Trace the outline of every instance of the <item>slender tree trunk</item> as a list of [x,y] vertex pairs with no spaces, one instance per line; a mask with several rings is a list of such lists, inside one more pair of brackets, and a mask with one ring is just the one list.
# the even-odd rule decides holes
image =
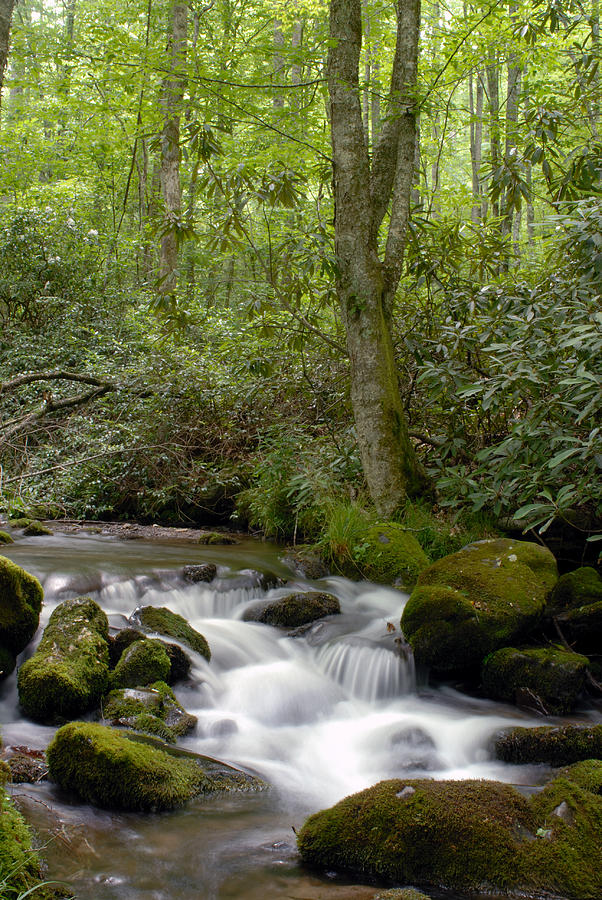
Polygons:
[[594,135],[598,137],[598,125],[600,113],[600,89],[601,85],[600,70],[602,63],[600,55],[600,13],[599,0],[592,0],[592,24],[591,28],[592,36],[592,50],[594,59],[598,61],[598,65],[593,80],[593,100],[591,108],[592,128]]
[[10,33],[14,4],[14,0],[0,0],[0,104],[1,102],[1,93],[3,85],[5,69],[8,56]]
[[[422,492],[426,483],[409,439],[404,409],[401,400],[391,334],[391,304],[400,279],[413,178],[416,136],[415,97],[420,10],[419,0],[397,0],[398,29],[390,92],[391,108],[374,151],[372,172],[365,140],[359,84],[359,70],[362,36],[361,0],[331,0],[328,72],[335,204],[335,250],[338,264],[337,293],[347,341],[351,378],[351,394],[358,445],[370,494],[380,514],[388,517],[403,503],[404,497]],[[392,204],[385,257],[381,263],[378,253],[378,233],[390,200]]]
[[[274,23],[274,45],[273,68],[273,81],[275,85],[281,85],[283,76],[284,64],[283,52],[284,44],[284,37],[282,29],[282,22],[277,19]],[[281,110],[284,106],[284,92],[276,87],[273,94],[273,107]]]
[[170,8],[170,26],[168,46],[169,69],[170,73],[164,84],[164,122],[161,140],[161,163],[160,176],[165,215],[160,251],[159,294],[164,296],[173,295],[177,285],[178,249],[177,230],[181,217],[180,150],[180,119],[185,82],[185,73],[187,30],[187,2],[172,2]]
[[[490,159],[494,178],[498,176],[501,160],[500,126],[499,121],[499,68],[495,53],[492,49],[489,55],[489,60],[486,68],[489,106],[489,127]],[[494,200],[492,204],[493,214],[496,218],[500,216],[500,207],[499,200]]]
[[472,72],[469,77],[469,95],[471,124],[470,125],[470,145],[473,201],[471,212],[471,220],[476,226],[480,223],[483,211],[482,200],[482,189],[480,179],[480,173],[482,161],[483,111],[484,88],[481,72],[476,71],[476,103],[475,99],[475,81]]
[[[508,59],[507,78],[506,111],[506,128],[504,161],[506,171],[512,174],[516,174],[518,163],[517,154],[519,97],[521,88],[522,70],[517,53],[511,52]],[[509,235],[514,233],[513,223],[514,211],[518,212],[520,208],[520,196],[515,199],[515,189],[512,181],[502,196],[501,213],[503,217],[502,230],[504,234]],[[510,7],[510,18],[515,23],[517,16],[517,5],[515,0],[511,0]]]

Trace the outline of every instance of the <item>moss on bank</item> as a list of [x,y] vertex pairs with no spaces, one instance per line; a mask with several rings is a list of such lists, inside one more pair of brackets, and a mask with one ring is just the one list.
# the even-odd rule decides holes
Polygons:
[[566,725],[562,726],[518,727],[503,730],[496,738],[494,747],[496,757],[505,762],[522,764],[527,763],[544,763],[556,766],[566,766],[583,760],[602,759],[602,725],[590,726]]

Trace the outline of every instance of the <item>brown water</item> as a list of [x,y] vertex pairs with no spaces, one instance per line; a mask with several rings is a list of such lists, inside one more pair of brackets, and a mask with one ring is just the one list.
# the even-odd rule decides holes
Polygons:
[[[210,640],[212,663],[195,656],[190,681],[175,689],[181,703],[199,718],[198,728],[181,743],[188,748],[258,772],[272,787],[266,794],[199,799],[175,812],[157,815],[122,814],[92,809],[48,784],[15,786],[14,794],[41,835],[53,877],[69,880],[79,900],[261,900],[275,898],[302,900],[366,900],[375,896],[375,886],[350,883],[335,872],[322,877],[299,868],[294,834],[308,814],[387,777],[488,778],[529,785],[545,776],[539,767],[508,767],[491,759],[490,738],[501,726],[531,720],[512,707],[465,697],[452,690],[417,688],[412,658],[402,653],[386,623],[397,624],[406,597],[397,591],[338,578],[316,583],[340,597],[343,615],[315,625],[304,637],[291,638],[270,627],[242,621],[244,609],[266,595],[249,569],[267,571],[292,580],[302,589],[317,585],[295,578],[279,559],[277,547],[248,539],[233,547],[201,547],[193,544],[120,541],[100,536],[57,536],[22,539],[2,551],[42,580],[45,588],[44,625],[57,602],[83,592],[93,595],[105,609],[113,628],[122,627],[137,605],[164,605],[183,615]],[[14,675],[0,685],[0,719],[5,743],[45,747],[55,731],[20,718]],[[200,562],[218,563],[218,578],[210,585],[186,585],[180,577],[182,565]],[[269,593],[276,597],[288,589],[276,588]],[[594,716],[585,710],[580,721]]]

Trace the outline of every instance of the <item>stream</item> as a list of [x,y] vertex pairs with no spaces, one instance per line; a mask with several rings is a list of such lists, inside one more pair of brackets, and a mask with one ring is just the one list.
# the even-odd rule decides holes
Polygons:
[[[447,687],[430,688],[400,640],[399,617],[407,596],[393,589],[333,577],[312,583],[296,576],[280,561],[278,547],[246,538],[234,546],[207,547],[179,541],[124,541],[100,535],[55,535],[51,537],[19,539],[1,552],[38,577],[45,587],[42,627],[59,601],[82,594],[93,596],[107,613],[113,631],[125,626],[127,618],[140,605],[165,606],[186,618],[208,641],[213,655],[210,664],[188,649],[193,662],[190,680],[174,686],[179,702],[199,719],[196,730],[179,745],[258,774],[272,786],[262,794],[197,799],[178,811],[153,815],[108,812],[86,806],[49,783],[13,786],[12,793],[40,836],[52,877],[67,880],[79,900],[289,900],[369,900],[376,892],[374,885],[353,883],[336,873],[314,874],[299,867],[293,829],[299,829],[308,815],[380,780],[393,777],[492,778],[530,788],[542,782],[547,774],[543,766],[509,766],[491,759],[490,738],[502,726],[546,723],[510,706],[464,695]],[[242,621],[243,612],[258,599],[290,593],[292,583],[295,589],[325,589],[339,598],[343,614],[316,623],[300,636],[291,637],[270,626]],[[14,674],[0,685],[0,719],[4,744],[44,748],[56,730],[21,718]],[[180,575],[184,564],[216,562],[219,576],[212,584],[186,584]],[[288,586],[263,590],[253,569],[288,579]],[[599,713],[583,708],[570,721],[600,721]],[[35,640],[18,661],[34,652]]]

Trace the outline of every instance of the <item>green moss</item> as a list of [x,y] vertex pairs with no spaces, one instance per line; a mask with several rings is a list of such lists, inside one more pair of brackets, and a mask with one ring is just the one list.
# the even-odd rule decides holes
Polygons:
[[154,607],[146,606],[136,611],[135,618],[146,629],[165,635],[170,636],[180,641],[209,660],[211,656],[209,646],[205,638],[188,624],[184,618],[164,607]]
[[545,763],[555,766],[565,766],[583,760],[602,759],[602,725],[590,726],[563,725],[565,726],[518,727],[501,731],[495,741],[495,753],[498,759],[512,763]]
[[236,539],[228,535],[216,532],[202,532],[198,539],[198,543],[204,545],[233,545],[237,543]]
[[521,650],[508,647],[495,652],[485,659],[482,674],[482,683],[485,693],[490,697],[532,707],[534,703],[539,710],[551,715],[568,713],[574,706],[583,687],[589,662],[587,657],[554,647]]
[[163,810],[177,807],[204,790],[206,779],[199,766],[191,760],[174,758],[157,748],[132,741],[123,733],[98,724],[73,722],[58,730],[47,751],[50,776],[65,789],[73,791],[84,800],[101,807],[145,811]]
[[566,639],[579,650],[587,654],[599,655],[602,644],[602,600],[594,603],[569,610],[558,615],[558,622]]
[[0,530],[0,544],[9,544],[14,543],[14,541],[11,535],[6,532]]
[[374,900],[431,900],[431,898],[419,891],[412,888],[395,888],[383,891],[374,896]]
[[17,517],[19,518],[9,519],[9,523],[11,527],[20,529],[26,527],[33,521],[31,517]]
[[19,700],[26,715],[43,723],[76,716],[94,707],[106,690],[108,681],[108,620],[96,602],[87,597],[66,600],[53,611],[41,641],[34,655],[21,666],[18,675]]
[[403,612],[400,626],[414,650],[417,661],[432,666],[444,673],[457,673],[480,665],[484,656],[526,634],[536,625],[542,614],[547,597],[557,576],[556,562],[549,550],[528,542],[496,539],[478,542],[436,562],[420,574],[417,586]]
[[576,784],[583,789],[595,794],[602,795],[602,761],[598,760],[590,759],[579,762],[567,767],[559,774]]
[[581,567],[560,577],[551,594],[546,611],[550,615],[557,615],[562,612],[602,601],[602,579],[596,570],[591,567]]
[[330,594],[312,591],[303,593],[294,593],[269,603],[257,610],[251,608],[245,616],[245,620],[251,620],[275,626],[289,628],[295,628],[326,616],[340,613],[340,604],[337,598]]
[[150,684],[156,681],[168,681],[170,672],[170,664],[169,657],[162,642],[145,638],[134,642],[124,651],[111,676],[111,683],[114,688],[133,688]]
[[371,525],[360,537],[360,543],[355,545],[352,550],[352,557],[366,579],[380,583],[394,585],[411,589],[415,584],[420,573],[429,566],[429,561],[416,538],[399,524],[390,522]]
[[29,643],[38,626],[43,597],[42,586],[38,580],[7,558],[0,556],[0,644],[16,655]]
[[101,807],[127,810],[156,811],[175,808],[200,793],[257,790],[266,786],[260,780],[219,762],[165,745],[154,738],[115,730],[95,723],[73,722],[58,730],[47,751],[50,776],[65,789],[75,792],[81,799]]
[[166,683],[159,681],[146,688],[113,690],[103,703],[103,717],[116,725],[124,726],[134,730],[156,735],[169,742],[175,742],[177,737],[185,734],[193,728],[197,722],[196,717],[190,715],[181,707],[171,689]]
[[52,530],[45,526],[40,522],[36,520],[32,520],[25,528],[23,534],[26,536],[48,536],[53,534]]
[[602,798],[565,778],[557,778],[529,801],[509,785],[485,781],[441,782],[420,780],[383,782],[309,818],[299,833],[298,844],[303,861],[321,868],[352,871],[364,877],[383,878],[398,883],[413,883],[450,891],[499,893],[513,897],[553,895],[576,900],[597,900],[602,894],[602,869],[599,864],[602,827]]
[[8,898],[26,890],[39,880],[40,872],[40,861],[32,846],[31,833],[23,818],[5,794],[4,790],[0,787],[0,896]]

